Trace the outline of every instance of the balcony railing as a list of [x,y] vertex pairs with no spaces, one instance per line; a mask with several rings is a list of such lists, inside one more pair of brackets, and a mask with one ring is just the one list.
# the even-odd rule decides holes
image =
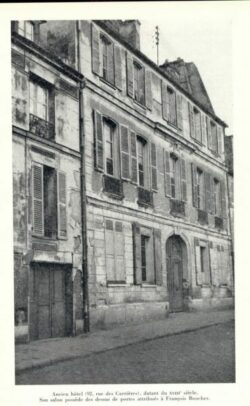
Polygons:
[[112,197],[118,199],[122,199],[123,197],[123,184],[121,180],[119,179],[114,178],[110,176],[104,175],[103,178],[103,191]]
[[32,114],[30,114],[30,123],[29,128],[32,133],[42,138],[50,140],[53,140],[55,135],[55,131],[54,126],[53,124],[38,117]]
[[153,193],[150,191],[140,187],[138,187],[138,204],[144,206],[153,206]]
[[198,209],[198,221],[202,224],[208,224],[208,213],[206,211]]
[[182,201],[177,200],[173,199],[171,199],[170,202],[170,213],[175,216],[184,216],[185,214],[185,203]]
[[215,227],[219,229],[223,229],[223,218],[215,216]]

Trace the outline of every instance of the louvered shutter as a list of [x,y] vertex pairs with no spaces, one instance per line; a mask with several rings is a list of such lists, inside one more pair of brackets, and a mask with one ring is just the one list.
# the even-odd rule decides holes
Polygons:
[[121,160],[121,175],[122,179],[130,180],[130,168],[129,139],[129,135],[128,128],[122,125],[120,127],[120,142],[121,154],[120,152]]
[[116,269],[115,260],[115,243],[114,238],[113,221],[109,219],[108,218],[105,222],[105,243],[106,263],[106,268],[107,280],[110,282],[115,281],[115,267]]
[[182,158],[180,159],[181,171],[181,195],[182,201],[186,201],[187,199],[187,190],[186,173],[186,163],[184,159]]
[[151,143],[151,182],[152,190],[157,190],[157,164],[156,151],[156,147],[155,143]]
[[114,44],[112,43],[110,43],[107,48],[107,79],[109,83],[114,84]]
[[58,237],[61,238],[66,238],[67,236],[67,223],[66,202],[66,174],[63,172],[59,171],[58,174],[58,226]]
[[133,60],[131,55],[127,52],[127,92],[129,96],[133,98],[134,96],[134,79],[133,74],[134,76],[133,67]]
[[92,26],[92,70],[95,74],[100,75],[100,40],[99,31],[93,23]]
[[201,285],[203,282],[203,275],[201,271],[201,265],[200,248],[199,239],[195,237],[194,240],[195,257],[196,265],[196,281],[197,285]]
[[206,125],[206,117],[203,113],[201,116],[201,122],[202,138],[202,143],[203,145],[207,145],[207,140]]
[[170,197],[171,197],[171,187],[170,170],[170,155],[168,151],[164,150],[164,174],[165,192],[165,196]]
[[215,205],[214,188],[214,179],[212,175],[211,174],[209,175],[210,179],[210,194],[211,198],[210,196],[211,206],[211,214],[215,214]]
[[161,285],[163,284],[162,265],[162,258],[161,239],[161,230],[157,229],[155,229],[153,230],[154,240],[154,253],[155,273],[155,279],[156,285]]
[[205,172],[204,175],[205,193],[205,210],[209,213],[211,213],[212,208],[211,207],[211,198],[212,200],[211,192],[211,188],[210,177],[209,173]]
[[124,250],[124,241],[122,223],[120,222],[115,222],[115,265],[116,263],[115,270],[115,280],[117,281],[124,282],[126,278],[125,275],[125,271]]
[[210,119],[206,116],[207,132],[207,144],[209,149],[211,150],[212,148],[211,130],[211,126]]
[[167,93],[167,88],[166,84],[162,81],[161,91],[162,93],[162,111],[163,119],[168,120],[169,116],[169,101]]
[[178,128],[182,130],[183,128],[183,124],[182,107],[182,101],[183,99],[182,95],[177,93],[177,124]]
[[94,136],[95,134],[94,141],[95,162],[95,168],[103,172],[104,170],[104,166],[103,145],[103,131],[102,120],[102,116],[99,112],[95,111],[94,114]]
[[194,207],[198,207],[198,203],[197,186],[197,169],[196,165],[192,164],[192,183],[193,199],[193,205]]
[[137,149],[136,140],[136,136],[135,132],[131,131],[130,133],[131,143],[130,142],[131,150],[131,179],[136,185],[137,183]]
[[120,90],[122,90],[122,67],[121,52],[121,48],[117,45],[115,45],[114,52],[115,70],[115,86]]
[[193,107],[190,102],[189,104],[188,102],[189,110],[189,118],[190,132],[190,136],[193,138],[195,138],[195,133],[194,118],[194,114]]
[[218,153],[221,157],[222,153],[222,144],[223,140],[222,135],[223,131],[222,133],[222,128],[219,126],[217,126],[217,130],[218,144]]
[[142,282],[141,258],[141,236],[140,227],[138,223],[133,223],[132,225],[133,239],[133,247],[134,267],[134,283],[139,286]]
[[43,195],[43,166],[38,164],[34,164],[32,168],[32,173],[33,195],[32,193],[33,201],[33,233],[37,235],[44,235],[44,218]]
[[227,219],[228,211],[227,213],[226,196],[226,185],[224,180],[223,179],[220,183],[221,189],[221,201],[222,215],[224,219]]
[[145,89],[146,103],[146,107],[150,110],[152,110],[152,84],[151,71],[150,71],[147,69],[146,68],[145,75]]

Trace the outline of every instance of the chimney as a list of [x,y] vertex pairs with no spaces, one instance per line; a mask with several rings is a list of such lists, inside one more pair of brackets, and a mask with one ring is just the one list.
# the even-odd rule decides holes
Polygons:
[[126,20],[121,22],[120,23],[119,32],[130,45],[139,50],[140,50],[140,26],[141,24],[139,20]]

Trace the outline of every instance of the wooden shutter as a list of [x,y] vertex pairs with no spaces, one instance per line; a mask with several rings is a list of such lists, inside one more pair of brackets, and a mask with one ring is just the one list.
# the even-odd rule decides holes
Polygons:
[[182,108],[182,102],[183,98],[181,94],[177,93],[177,124],[178,128],[182,130],[183,129],[183,125]]
[[92,24],[92,70],[95,74],[100,75],[100,40],[99,31],[93,23]]
[[130,134],[131,144],[130,142],[131,152],[131,181],[137,184],[137,148],[136,139],[136,135],[134,131],[131,131]]
[[44,216],[43,193],[43,166],[38,164],[34,164],[32,168],[32,187],[33,191],[32,195],[33,201],[33,233],[37,235],[43,235],[44,233]]
[[162,268],[162,258],[161,239],[161,230],[157,229],[153,229],[154,241],[154,254],[155,274],[155,279],[156,285],[162,285],[163,281]]
[[194,207],[198,207],[198,203],[197,186],[197,169],[196,165],[192,163],[192,182],[193,200],[193,205]]
[[202,138],[201,136],[202,143],[203,145],[207,145],[207,141],[206,124],[206,117],[203,113],[201,116],[201,122]]
[[121,155],[120,153],[121,159],[121,175],[122,179],[126,179],[126,180],[130,179],[130,168],[129,139],[129,135],[128,128],[122,125],[120,127],[120,135],[121,139],[120,141]]
[[196,265],[196,281],[197,285],[201,285],[203,282],[203,275],[201,271],[201,265],[200,248],[199,239],[195,237],[194,240],[195,257]]
[[222,153],[222,144],[223,140],[222,135],[223,134],[222,129],[220,126],[217,126],[217,130],[218,146],[218,153],[221,157]]
[[115,280],[117,281],[124,282],[125,280],[125,270],[124,251],[124,243],[123,232],[122,223],[120,222],[115,222]]
[[166,84],[162,81],[161,91],[162,93],[162,111],[163,119],[168,120],[169,118],[169,109],[170,111],[169,101],[167,93],[167,88]]
[[146,103],[146,107],[150,110],[152,110],[152,86],[151,71],[147,69],[146,68],[145,75],[145,91]]
[[133,98],[134,96],[134,78],[133,63],[133,59],[131,55],[127,52],[127,93],[129,96]]
[[223,179],[220,183],[221,191],[221,203],[222,215],[224,219],[227,219],[228,214],[227,210],[226,197],[226,191],[227,191],[225,182]]
[[157,164],[156,151],[156,147],[155,143],[151,143],[151,182],[152,190],[157,190]]
[[115,246],[113,225],[113,221],[109,219],[105,219],[105,243],[106,263],[106,268],[107,280],[111,282],[116,280],[115,279]]
[[207,145],[210,150],[212,149],[212,145],[211,132],[211,127],[210,118],[209,120],[208,116],[206,116],[207,132]]
[[195,138],[195,133],[194,116],[193,105],[190,103],[188,103],[189,109],[189,118],[190,132],[190,136],[193,138]]
[[215,214],[215,205],[214,188],[214,179],[212,175],[211,174],[209,175],[210,181],[210,193],[211,199],[210,197],[211,205],[210,209],[211,214]]
[[165,196],[171,197],[171,187],[170,170],[170,155],[168,151],[164,150],[164,174],[165,192]]
[[61,238],[66,238],[67,236],[67,223],[66,202],[66,174],[63,172],[59,171],[58,174],[58,226],[58,237]]
[[210,213],[211,213],[211,203],[213,196],[211,194],[211,187],[210,174],[206,172],[204,174],[205,195],[205,210]]
[[140,227],[138,223],[133,223],[132,225],[133,239],[133,247],[134,267],[134,283],[139,286],[142,282],[141,258],[141,236]]
[[115,45],[114,52],[115,71],[115,85],[118,89],[122,90],[122,65],[121,52],[121,48],[117,45]]
[[114,45],[113,43],[109,43],[107,49],[107,79],[109,83],[114,84]]
[[103,148],[104,150],[103,143],[103,133],[102,116],[99,112],[95,111],[94,114],[94,132],[95,136],[94,141],[95,161],[95,168],[103,172],[104,170],[104,159]]
[[183,201],[187,201],[187,190],[186,173],[186,163],[184,159],[182,158],[180,159],[181,173],[181,197]]

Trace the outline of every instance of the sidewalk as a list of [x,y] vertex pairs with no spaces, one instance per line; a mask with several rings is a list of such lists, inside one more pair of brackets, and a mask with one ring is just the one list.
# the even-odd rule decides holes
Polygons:
[[61,361],[80,357],[84,357],[94,353],[102,352],[124,346],[139,342],[195,330],[209,326],[224,323],[234,319],[234,310],[229,310],[217,311],[190,313],[180,313],[172,314],[164,320],[148,321],[142,324],[121,326],[110,330],[102,330],[74,337],[59,338],[35,341],[27,344],[18,344],[15,349],[16,353],[15,358],[17,373],[28,369],[40,367]]

